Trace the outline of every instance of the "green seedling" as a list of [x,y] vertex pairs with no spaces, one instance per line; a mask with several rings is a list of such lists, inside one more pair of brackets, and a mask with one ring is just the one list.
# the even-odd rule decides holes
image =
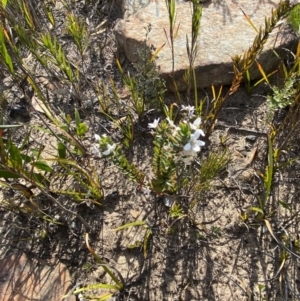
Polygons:
[[264,191],[262,197],[258,197],[258,207],[251,207],[250,209],[255,212],[257,213],[256,219],[260,221],[262,221],[266,214],[265,209],[271,193],[272,184],[273,180],[274,170],[275,163],[277,158],[274,156],[273,141],[271,134],[268,134],[268,164],[266,168],[265,173],[263,176],[262,174],[264,186]]
[[266,300],[266,299],[262,297],[262,293],[265,289],[265,286],[262,284],[258,284],[259,296],[259,300],[261,301]]
[[214,237],[217,238],[221,236],[221,228],[216,226],[212,226],[211,230]]
[[136,221],[134,222],[128,223],[119,227],[113,230],[118,231],[123,230],[128,228],[140,226],[145,229],[145,231],[144,238],[142,243],[144,255],[145,259],[147,257],[147,253],[149,240],[152,234],[152,230],[151,228],[146,222],[142,221]]
[[184,213],[183,214],[183,210],[180,205],[181,204],[178,204],[174,203],[170,210],[170,215],[173,219],[174,218],[182,217]]
[[265,177],[264,178],[264,183],[265,193],[264,198],[262,204],[262,209],[264,208],[269,197],[270,196],[273,178],[274,170],[274,154],[272,140],[270,133],[268,136],[268,165],[266,169]]
[[73,72],[71,65],[64,52],[61,45],[59,45],[56,38],[47,33],[48,34],[42,34],[41,37],[41,43],[42,41],[44,47],[50,52],[53,58],[49,57],[49,61],[53,63],[64,73],[66,77],[71,83],[75,81],[76,77],[76,73]]
[[48,20],[54,28],[56,26],[55,17],[54,19],[53,11],[50,6],[51,5],[44,5],[43,8],[45,14]]
[[88,33],[85,25],[85,21],[82,19],[75,17],[72,13],[68,13],[67,16],[68,21],[68,25],[66,27],[69,33],[73,39],[79,52],[81,56],[82,60],[85,52],[88,45]]
[[191,202],[191,208],[193,208],[200,199],[201,201],[201,197],[204,191],[210,190],[211,181],[216,178],[218,174],[225,170],[226,167],[230,160],[229,152],[226,150],[219,152],[211,152],[206,160],[202,162],[199,173],[198,177],[196,178],[196,182],[193,188],[193,193],[195,196],[195,200]]
[[79,137],[81,137],[85,135],[88,131],[88,127],[87,127],[86,123],[82,122],[78,111],[79,110],[75,109],[75,116],[76,128],[76,132]]
[[35,21],[32,14],[31,13],[27,2],[26,1],[22,1],[20,7],[20,8],[23,12],[25,16],[25,19],[26,23],[30,29],[34,31],[35,29]]

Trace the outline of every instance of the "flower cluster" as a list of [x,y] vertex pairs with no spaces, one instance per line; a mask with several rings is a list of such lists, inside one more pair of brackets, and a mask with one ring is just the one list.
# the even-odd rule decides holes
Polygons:
[[97,141],[97,145],[93,145],[92,152],[93,155],[98,157],[102,157],[102,155],[107,156],[108,156],[116,149],[116,145],[114,142],[113,144],[110,137],[109,137],[105,134],[101,136],[100,136],[97,134],[94,135],[95,141],[96,143]]
[[189,120],[193,118],[194,117],[196,116],[194,114],[195,110],[194,106],[189,106],[191,105],[186,106],[182,105],[181,111],[183,111],[184,118],[185,120]]
[[[184,118],[183,122],[176,126],[173,121],[167,118],[167,122],[172,130],[171,135],[174,137],[178,136],[182,144],[177,154],[178,155],[175,161],[182,162],[186,165],[191,165],[198,153],[205,144],[205,142],[199,139],[201,136],[205,136],[204,132],[200,129],[201,121],[200,117],[196,118],[192,123],[191,120],[194,116],[195,108],[192,106],[182,106],[181,111],[184,111]],[[155,119],[153,123],[149,123],[148,126],[150,129],[154,129],[158,127],[159,123],[159,119]]]

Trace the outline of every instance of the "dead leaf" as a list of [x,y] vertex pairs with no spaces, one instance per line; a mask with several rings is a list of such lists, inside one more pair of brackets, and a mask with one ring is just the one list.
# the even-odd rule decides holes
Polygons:
[[26,186],[22,184],[16,183],[14,183],[10,185],[11,188],[15,190],[16,190],[21,193],[26,197],[31,198],[29,197],[33,196],[33,191],[32,193],[31,188]]
[[42,113],[46,114],[48,116],[50,115],[51,117],[51,113],[50,112],[45,105],[44,105],[42,101],[37,98],[38,97],[33,96],[31,100],[32,105],[35,110]]
[[253,148],[248,156],[247,155],[246,165],[249,166],[253,161],[257,152],[257,146]]
[[130,210],[130,214],[131,214],[133,218],[137,218],[140,214],[140,212],[135,210]]

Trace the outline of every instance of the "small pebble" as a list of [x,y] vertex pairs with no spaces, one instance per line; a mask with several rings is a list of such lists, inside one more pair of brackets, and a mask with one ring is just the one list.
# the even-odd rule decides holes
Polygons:
[[175,200],[171,197],[167,195],[164,195],[163,200],[165,206],[167,207],[171,207],[173,205],[174,201]]
[[75,221],[72,221],[70,225],[71,230],[76,231],[80,230],[79,229]]
[[53,232],[52,233],[56,231],[58,227],[57,226],[57,225],[51,222],[48,224],[48,228],[49,232]]
[[248,135],[247,137],[246,135],[246,139],[245,137],[246,141],[251,142],[255,142],[257,138],[257,136],[253,135]]

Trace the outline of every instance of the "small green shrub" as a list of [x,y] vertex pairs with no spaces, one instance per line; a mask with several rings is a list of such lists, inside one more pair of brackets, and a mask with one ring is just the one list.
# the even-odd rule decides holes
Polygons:
[[296,5],[291,11],[289,15],[288,20],[291,25],[297,34],[299,34],[300,32],[300,5]]
[[272,86],[273,94],[267,96],[267,101],[268,105],[272,112],[276,111],[276,110],[284,108],[292,104],[293,100],[294,100],[294,96],[297,90],[296,89],[294,85],[295,83],[295,76],[293,75],[286,79],[286,80],[283,87],[281,89],[277,86]]

